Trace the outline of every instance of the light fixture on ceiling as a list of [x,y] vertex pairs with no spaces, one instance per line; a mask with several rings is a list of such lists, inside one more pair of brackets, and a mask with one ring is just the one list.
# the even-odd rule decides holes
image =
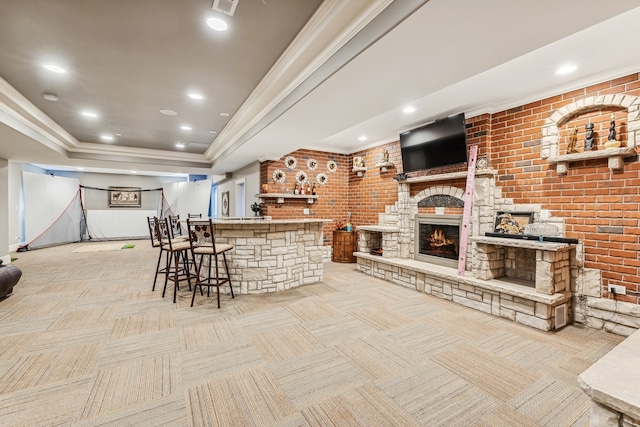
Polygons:
[[137,171],[133,170],[131,170],[130,173],[133,174],[137,174]]
[[214,130],[209,130],[208,133],[212,134],[216,134],[218,132]]
[[228,117],[229,115],[230,114],[226,112],[222,112],[221,111],[220,116],[224,117]]
[[104,141],[110,142],[114,140],[114,137],[110,135],[104,134],[106,135],[101,135],[100,139],[101,138]]
[[174,116],[178,114],[176,111],[165,109],[161,110],[158,111],[163,115]]
[[189,93],[188,96],[193,99],[198,100],[202,100],[203,98],[204,97],[200,94],[196,93]]
[[191,131],[193,129],[190,126],[186,125],[182,125],[180,128],[183,130],[187,131]]
[[576,70],[577,68],[577,66],[573,65],[566,65],[561,67],[555,71],[555,74],[560,75],[562,75],[570,73]]
[[80,113],[86,117],[92,118],[96,118],[99,116],[96,113],[88,111],[84,111]]
[[[240,0],[213,0],[212,10],[222,13],[229,16],[233,16]],[[265,1],[263,0],[263,4]]]
[[405,113],[412,113],[416,111],[416,109],[414,107],[410,106],[403,109],[404,114]]
[[177,148],[184,149],[186,145],[185,142],[181,141],[177,141],[179,142],[175,142],[177,143],[175,144]]
[[43,96],[43,98],[49,101],[55,102],[59,100],[59,98],[57,95],[49,93],[44,93]]
[[225,31],[229,28],[228,27],[227,23],[223,20],[219,18],[215,17],[211,17],[206,20],[207,25],[212,29],[216,31]]
[[367,137],[363,135],[362,137],[361,135],[358,139],[361,141],[366,141],[367,139]]
[[61,74],[66,73],[66,70],[61,67],[57,65],[51,64],[45,64],[44,67],[46,69],[53,72]]

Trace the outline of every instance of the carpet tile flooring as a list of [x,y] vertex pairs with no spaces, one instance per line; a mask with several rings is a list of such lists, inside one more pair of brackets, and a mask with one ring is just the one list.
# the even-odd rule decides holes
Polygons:
[[177,303],[173,304],[171,287],[162,299],[162,282],[151,291],[157,252],[147,241],[137,241],[132,249],[106,251],[85,242],[13,254],[24,275],[11,296],[0,302],[0,424],[4,426],[292,426],[588,426],[590,401],[577,385],[577,376],[624,338],[573,324],[557,332],[544,332],[504,320],[359,273],[353,264],[325,263],[324,281],[274,294],[223,296],[219,310],[213,297],[199,296],[190,308],[191,294],[186,283],[180,286]]

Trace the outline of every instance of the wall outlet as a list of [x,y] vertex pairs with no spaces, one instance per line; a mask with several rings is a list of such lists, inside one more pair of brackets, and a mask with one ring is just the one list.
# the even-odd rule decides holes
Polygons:
[[303,210],[303,214],[305,215],[309,215],[310,214],[310,210],[308,208],[304,208]]
[[624,286],[616,285],[608,285],[608,292],[610,293],[614,293],[620,295],[625,295],[626,293],[626,289]]

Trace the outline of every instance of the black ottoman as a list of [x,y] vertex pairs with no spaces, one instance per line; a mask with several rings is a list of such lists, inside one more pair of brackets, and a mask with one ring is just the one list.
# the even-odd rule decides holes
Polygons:
[[11,265],[3,265],[0,259],[0,300],[4,299],[7,296],[12,293],[14,287],[18,282],[21,277],[22,271],[18,267]]

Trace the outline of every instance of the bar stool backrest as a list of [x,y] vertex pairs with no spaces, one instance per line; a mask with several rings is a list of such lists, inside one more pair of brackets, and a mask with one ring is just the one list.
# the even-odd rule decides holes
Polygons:
[[168,245],[169,250],[173,252],[172,243],[172,239],[171,241],[172,234],[168,219],[167,218],[159,219],[155,218],[156,227],[156,231],[157,237],[161,245],[164,246]]
[[155,247],[160,246],[160,242],[157,235],[157,230],[156,223],[157,219],[156,217],[152,218],[151,217],[147,217],[148,224],[151,242],[153,247]]
[[180,224],[180,219],[179,214],[177,215],[169,215],[169,222],[171,227],[172,237],[173,239],[177,236],[182,236],[182,228]]
[[202,218],[202,214],[201,213],[195,214],[188,213],[188,218]]
[[212,246],[215,254],[215,239],[214,235],[215,229],[210,218],[206,220],[195,220],[187,219],[190,240],[193,247],[204,246]]

